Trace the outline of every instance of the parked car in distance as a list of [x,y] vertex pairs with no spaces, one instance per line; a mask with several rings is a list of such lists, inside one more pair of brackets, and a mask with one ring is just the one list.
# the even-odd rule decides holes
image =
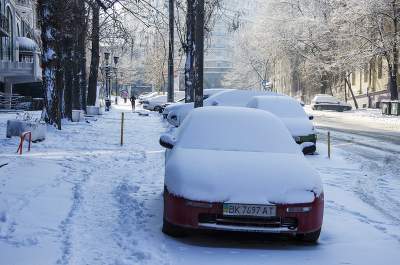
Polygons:
[[[217,93],[204,100],[204,106],[223,106],[242,107],[246,107],[247,103],[255,96],[278,95],[278,94],[274,92],[247,90],[231,89],[223,91]],[[194,108],[194,103],[186,103],[179,106],[173,110],[170,110],[167,117],[167,121],[174,126],[177,127],[183,122],[186,117]]]
[[143,104],[144,101],[149,99],[153,97],[155,97],[159,95],[158,92],[146,92],[148,93],[141,94],[138,98],[140,104]]
[[351,105],[345,102],[343,102],[330,95],[322,94],[317,94],[313,99],[311,103],[311,108],[314,110],[334,110],[339,112],[348,111],[352,109]]
[[142,104],[143,109],[149,110],[152,111],[158,111],[161,107],[161,105],[165,104],[167,101],[167,95],[161,95],[146,99],[142,101],[143,106]]
[[174,102],[167,102],[164,104],[162,104],[159,110],[159,113],[162,113],[164,118],[166,118],[166,115],[164,113],[165,109],[169,106],[177,104],[181,104],[185,102],[185,98],[180,98],[182,99],[179,99]]
[[[162,110],[162,106],[167,103],[168,99],[167,93],[163,95],[161,95],[149,98],[142,101],[143,107],[143,108],[147,110],[156,111],[160,112]],[[184,96],[185,91],[174,91],[174,98],[177,99],[182,99]]]
[[[163,116],[165,119],[167,118],[170,111],[174,110],[179,109],[182,104],[183,106],[184,100],[183,102],[179,101],[179,102],[172,104],[171,104],[164,108],[163,113],[162,111]],[[205,100],[211,96],[212,96],[223,91],[225,91],[229,89],[217,88],[215,89],[204,89],[203,94],[203,100]]]
[[288,129],[294,139],[295,139],[296,143],[301,145],[304,154],[313,154],[316,150],[316,145],[317,137],[315,129],[312,122],[311,123],[312,116],[308,116],[297,100],[286,96],[256,96],[248,103],[247,107],[254,108],[270,112],[280,118]]
[[204,107],[193,110],[177,130],[176,134],[163,134],[160,139],[160,144],[167,149],[169,153],[166,159],[164,201],[163,232],[172,236],[183,236],[193,230],[215,230],[282,234],[293,235],[300,239],[310,242],[316,242],[319,237],[323,220],[324,200],[322,183],[318,174],[308,163],[286,127],[275,115],[261,110],[239,107]]

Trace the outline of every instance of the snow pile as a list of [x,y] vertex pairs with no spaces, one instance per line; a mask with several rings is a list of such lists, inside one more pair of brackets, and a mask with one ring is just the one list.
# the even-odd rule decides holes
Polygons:
[[254,98],[246,105],[251,108],[255,108],[263,110],[268,111],[280,118],[284,123],[287,127],[293,136],[303,136],[315,133],[312,122],[310,122],[309,117],[301,106],[298,101],[289,97],[281,96],[259,96]]
[[222,107],[216,108],[208,107],[194,110],[183,123],[177,135],[177,143],[166,164],[166,185],[171,193],[193,200],[217,202],[229,202],[262,204],[271,203],[305,203],[314,201],[314,193],[318,196],[322,191],[321,181],[317,173],[310,167],[283,123],[273,115],[264,111],[245,108],[236,108]]

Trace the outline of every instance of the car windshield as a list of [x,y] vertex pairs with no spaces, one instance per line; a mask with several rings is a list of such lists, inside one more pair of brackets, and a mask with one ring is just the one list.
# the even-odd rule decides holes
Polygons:
[[274,116],[264,111],[247,108],[211,107],[207,107],[200,111],[192,111],[191,113],[181,126],[178,132],[177,137],[178,141],[177,146],[182,148],[233,151],[256,152],[283,153],[295,153],[300,151],[283,123]]

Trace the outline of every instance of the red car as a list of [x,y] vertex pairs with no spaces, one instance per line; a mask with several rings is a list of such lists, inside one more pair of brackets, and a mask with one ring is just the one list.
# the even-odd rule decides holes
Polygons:
[[163,231],[170,236],[181,236],[192,230],[214,230],[285,234],[294,236],[308,242],[316,242],[320,234],[323,220],[324,198],[321,180],[315,170],[311,168],[285,126],[277,117],[268,112],[254,109],[227,107],[208,107],[192,111],[180,128],[176,137],[169,135],[161,135],[160,144],[167,148],[166,158]]

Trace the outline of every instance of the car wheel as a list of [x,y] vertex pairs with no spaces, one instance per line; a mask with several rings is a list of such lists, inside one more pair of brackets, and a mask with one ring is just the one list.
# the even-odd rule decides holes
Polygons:
[[296,238],[301,241],[307,243],[317,243],[318,240],[320,236],[321,231],[321,227],[320,229],[314,232],[304,234],[300,234],[296,235]]
[[157,112],[161,111],[160,110],[160,108],[161,107],[158,106],[154,107],[154,111]]
[[187,236],[186,230],[170,223],[164,219],[163,218],[163,223],[162,232],[172,237],[183,237]]
[[304,150],[302,150],[304,155],[311,155],[315,153],[316,151],[316,145],[312,145],[314,146],[309,146],[302,149]]

